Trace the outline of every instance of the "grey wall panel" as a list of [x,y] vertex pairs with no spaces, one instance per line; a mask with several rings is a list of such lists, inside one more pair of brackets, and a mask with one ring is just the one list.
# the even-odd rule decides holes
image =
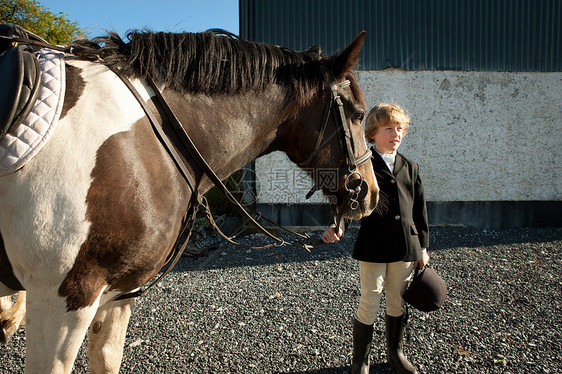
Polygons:
[[240,33],[243,38],[285,46],[297,50],[304,50],[314,44],[320,44],[328,55],[347,45],[362,30],[367,30],[368,34],[363,51],[360,70],[378,70],[391,67],[414,70],[541,71],[560,71],[562,66],[560,52],[562,45],[560,25],[562,20],[561,0],[340,0],[240,0]]

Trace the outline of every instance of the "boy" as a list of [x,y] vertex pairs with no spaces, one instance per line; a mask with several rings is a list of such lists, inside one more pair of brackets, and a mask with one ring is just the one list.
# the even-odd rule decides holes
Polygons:
[[[388,362],[400,373],[417,373],[415,367],[407,360],[402,351],[402,344],[404,329],[404,302],[402,295],[406,288],[413,268],[423,269],[430,259],[425,248],[429,248],[428,222],[425,196],[418,165],[396,152],[408,130],[410,119],[406,112],[398,105],[381,103],[370,111],[365,121],[365,138],[374,145],[372,162],[380,189],[379,205],[374,213],[362,219],[352,256],[359,261],[361,288],[360,303],[353,323],[353,350],[352,373],[369,374],[369,356],[373,332],[373,325],[379,310],[379,305],[384,285],[386,289],[386,337]],[[323,241],[329,243],[340,239],[342,232],[335,233],[335,225],[331,225],[322,237]]]

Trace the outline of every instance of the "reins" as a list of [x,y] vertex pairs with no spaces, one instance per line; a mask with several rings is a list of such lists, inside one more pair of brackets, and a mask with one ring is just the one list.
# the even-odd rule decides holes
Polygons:
[[[265,228],[247,212],[245,208],[240,204],[205,160],[185,130],[181,122],[170,107],[151,77],[146,80],[154,91],[159,105],[163,108],[166,114],[168,121],[181,141],[184,148],[190,158],[196,165],[211,181],[224,196],[233,203],[235,208],[253,225],[261,232],[278,243],[275,245],[280,246],[285,244],[303,248],[309,251],[313,245],[300,243],[298,244],[288,242],[283,239],[276,236]],[[197,196],[198,203],[205,209],[206,215],[211,216],[209,205],[205,203],[204,197],[200,197],[197,191],[193,191]],[[127,79],[120,74],[121,79]],[[217,226],[214,227],[220,232]],[[270,247],[266,245],[264,248]],[[178,162],[182,161],[179,158]]]
[[[120,300],[143,295],[163,278],[174,266],[182,255],[193,229],[198,207],[202,207],[210,224],[219,235],[232,244],[247,248],[262,249],[276,246],[289,245],[309,251],[314,247],[325,243],[319,239],[314,241],[307,235],[300,234],[282,227],[263,217],[270,224],[309,242],[290,242],[273,234],[259,223],[236,199],[204,159],[185,130],[181,122],[170,107],[152,78],[148,76],[146,80],[155,93],[155,103],[164,111],[167,122],[180,140],[186,158],[193,162],[192,166],[198,168],[204,176],[208,177],[221,193],[229,199],[244,218],[262,233],[275,242],[259,247],[247,246],[237,242],[223,233],[213,219],[207,200],[199,193],[200,179],[196,180],[179,154],[178,149],[171,141],[151,109],[128,78],[116,68],[104,62],[100,56],[94,53],[85,54],[70,47],[54,46],[29,32],[29,38],[0,36],[0,42],[9,44],[18,43],[53,49],[104,64],[118,76],[136,99],[146,115],[155,133],[191,190],[192,194],[187,211],[183,219],[178,237],[165,263],[166,270],[142,290],[121,295],[114,300]],[[350,131],[347,127],[344,109],[338,90],[351,85],[350,81],[347,80],[339,84],[330,86],[331,96],[324,115],[321,131],[312,153],[306,160],[306,164],[312,161],[319,151],[330,142],[331,136],[323,140],[329,120],[330,114],[334,113],[337,129],[336,133],[340,138],[340,148],[347,164],[339,170],[347,174],[344,185],[349,194],[343,202],[355,210],[359,205],[357,198],[360,192],[360,185],[353,190],[348,186],[351,175],[357,175],[362,184],[363,178],[356,170],[358,166],[370,159],[371,155],[370,150],[355,160],[354,146]],[[337,221],[342,221],[343,209],[339,210]],[[307,198],[318,190],[316,183]],[[184,242],[180,244],[180,239],[186,235]]]
[[[215,222],[205,197],[199,194],[199,184],[193,177],[174,146],[166,135],[162,126],[146,102],[127,77],[115,68],[109,67],[123,82],[137,100],[147,116],[154,130],[176,165],[192,191],[192,195],[187,214],[183,219],[181,229],[169,257],[166,261],[168,265],[165,271],[142,290],[124,294],[114,300],[120,300],[144,295],[168,273],[175,265],[184,251],[192,231],[198,206],[202,206],[211,226],[222,237],[231,243],[243,247],[261,249],[277,246],[288,245],[306,249],[308,252],[313,247],[324,243],[320,240],[313,244],[310,237],[294,233],[311,241],[310,243],[292,243],[276,236],[266,229],[250,215],[232,195],[228,189],[204,159],[185,130],[181,122],[170,107],[153,80],[149,77],[147,81],[155,93],[158,104],[164,111],[170,125],[180,139],[185,150],[198,167],[230,201],[234,202],[234,207],[251,223],[267,236],[275,240],[277,242],[259,247],[250,247],[234,241],[223,233]],[[187,229],[187,237],[182,244],[178,243]]]

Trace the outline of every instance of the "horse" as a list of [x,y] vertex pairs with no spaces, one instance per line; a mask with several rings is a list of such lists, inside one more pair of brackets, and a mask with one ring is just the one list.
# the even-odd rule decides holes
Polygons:
[[16,301],[14,303],[11,296],[0,297],[0,343],[7,343],[13,334],[17,331],[19,327],[23,327],[25,324],[25,303],[26,295],[25,291],[18,291]]
[[[196,198],[213,186],[213,180],[186,151],[179,136],[169,125],[169,114],[157,98],[161,96],[210,168],[222,179],[264,154],[283,150],[291,161],[303,168],[329,199],[333,209],[341,219],[357,220],[371,213],[377,204],[378,190],[362,128],[366,104],[354,72],[366,32],[362,32],[346,48],[329,57],[314,48],[300,52],[269,44],[246,41],[214,30],[201,33],[166,33],[143,30],[130,32],[125,40],[112,32],[107,37],[72,42],[65,51],[65,101],[56,130],[41,151],[23,167],[0,178],[0,297],[7,297],[25,289],[26,373],[70,373],[83,338],[89,330],[88,356],[92,373],[118,373],[121,362],[127,326],[134,306],[134,298],[121,298],[147,284],[166,265],[189,212],[199,203]],[[316,170],[338,170],[333,187],[319,183]],[[162,124],[162,133],[156,132],[145,105]],[[165,133],[175,152],[161,138]]]

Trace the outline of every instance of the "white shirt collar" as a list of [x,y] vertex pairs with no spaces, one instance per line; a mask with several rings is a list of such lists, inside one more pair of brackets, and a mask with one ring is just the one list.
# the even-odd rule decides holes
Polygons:
[[391,172],[392,173],[393,173],[395,160],[397,153],[396,151],[391,154],[382,154],[377,151],[375,147],[372,148],[381,156],[387,166]]

